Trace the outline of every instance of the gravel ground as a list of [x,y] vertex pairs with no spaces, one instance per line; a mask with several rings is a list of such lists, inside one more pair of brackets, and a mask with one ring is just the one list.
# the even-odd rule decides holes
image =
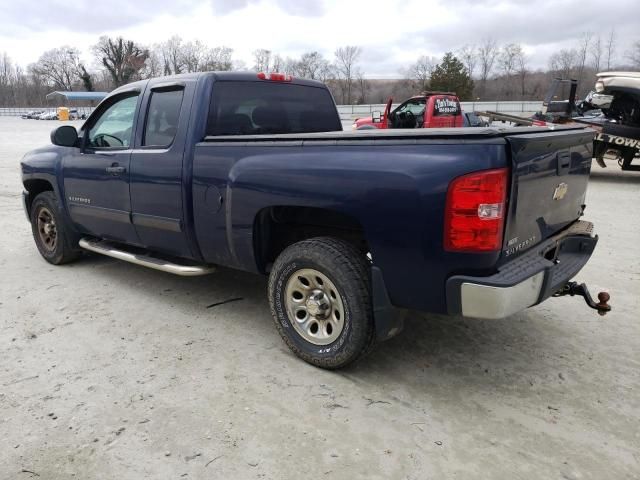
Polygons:
[[[294,358],[277,335],[268,310],[265,279],[225,269],[209,277],[181,278],[95,255],[63,268],[49,265],[38,255],[20,204],[19,160],[27,150],[48,143],[48,132],[59,123],[0,118],[0,204],[4,217],[0,234],[0,479],[84,479],[245,479],[355,478],[378,479],[640,479],[640,254],[640,173],[623,173],[613,165],[605,171],[595,166],[589,189],[587,218],[595,222],[601,239],[591,262],[578,277],[594,290],[609,289],[615,311],[602,319],[576,298],[555,299],[502,321],[478,321],[413,313],[401,335],[378,347],[367,360],[342,372],[321,371]],[[210,304],[236,298],[241,300],[209,308]]]

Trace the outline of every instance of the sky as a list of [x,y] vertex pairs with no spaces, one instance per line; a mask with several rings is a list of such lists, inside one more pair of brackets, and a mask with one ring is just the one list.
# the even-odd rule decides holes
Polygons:
[[199,39],[211,46],[227,46],[234,50],[233,60],[241,60],[249,67],[253,64],[252,53],[256,48],[266,48],[285,57],[296,57],[307,51],[318,50],[331,60],[336,48],[345,45],[359,45],[364,49],[359,66],[367,78],[400,78],[403,69],[422,55],[440,56],[447,51],[454,51],[466,44],[479,44],[483,38],[492,37],[500,44],[515,42],[523,45],[531,68],[546,68],[550,54],[564,48],[574,48],[584,31],[607,38],[613,27],[616,38],[616,57],[621,60],[633,42],[640,39],[640,0],[429,0],[101,0],[0,0],[0,52],[7,52],[13,61],[25,67],[48,49],[64,45],[78,48],[86,62],[91,65],[91,47],[101,35],[121,36],[149,46],[177,34],[187,41]]

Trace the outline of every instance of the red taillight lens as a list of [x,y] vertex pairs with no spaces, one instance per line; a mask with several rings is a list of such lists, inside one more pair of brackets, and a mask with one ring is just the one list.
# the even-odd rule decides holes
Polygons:
[[449,185],[445,213],[444,240],[444,249],[450,251],[457,251],[478,252],[498,250],[502,244],[507,186],[509,169],[503,168],[477,172],[456,178]]
[[257,74],[258,79],[265,80],[284,82],[291,82],[293,79],[293,76],[281,73],[271,73],[267,74],[263,72]]

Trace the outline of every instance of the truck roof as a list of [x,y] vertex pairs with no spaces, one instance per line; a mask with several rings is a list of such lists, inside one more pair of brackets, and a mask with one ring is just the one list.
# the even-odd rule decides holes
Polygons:
[[[220,81],[253,81],[268,82],[271,80],[262,80],[257,77],[258,73],[249,71],[208,71],[206,72],[197,72],[158,77],[133,82],[122,86],[109,93],[109,96],[114,93],[138,89],[143,89],[145,85],[149,84],[153,86],[160,84],[184,81],[196,81],[202,77],[206,76],[210,76]],[[325,84],[319,81],[294,77],[292,76],[290,81],[280,83],[327,88]]]

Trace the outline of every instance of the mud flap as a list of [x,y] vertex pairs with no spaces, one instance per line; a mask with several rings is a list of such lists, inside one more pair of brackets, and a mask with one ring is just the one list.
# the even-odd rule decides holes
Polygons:
[[406,310],[400,309],[392,305],[388,295],[382,272],[379,267],[371,266],[371,273],[372,297],[374,319],[376,331],[376,340],[379,342],[389,339],[401,332],[404,326],[404,319],[406,315]]

